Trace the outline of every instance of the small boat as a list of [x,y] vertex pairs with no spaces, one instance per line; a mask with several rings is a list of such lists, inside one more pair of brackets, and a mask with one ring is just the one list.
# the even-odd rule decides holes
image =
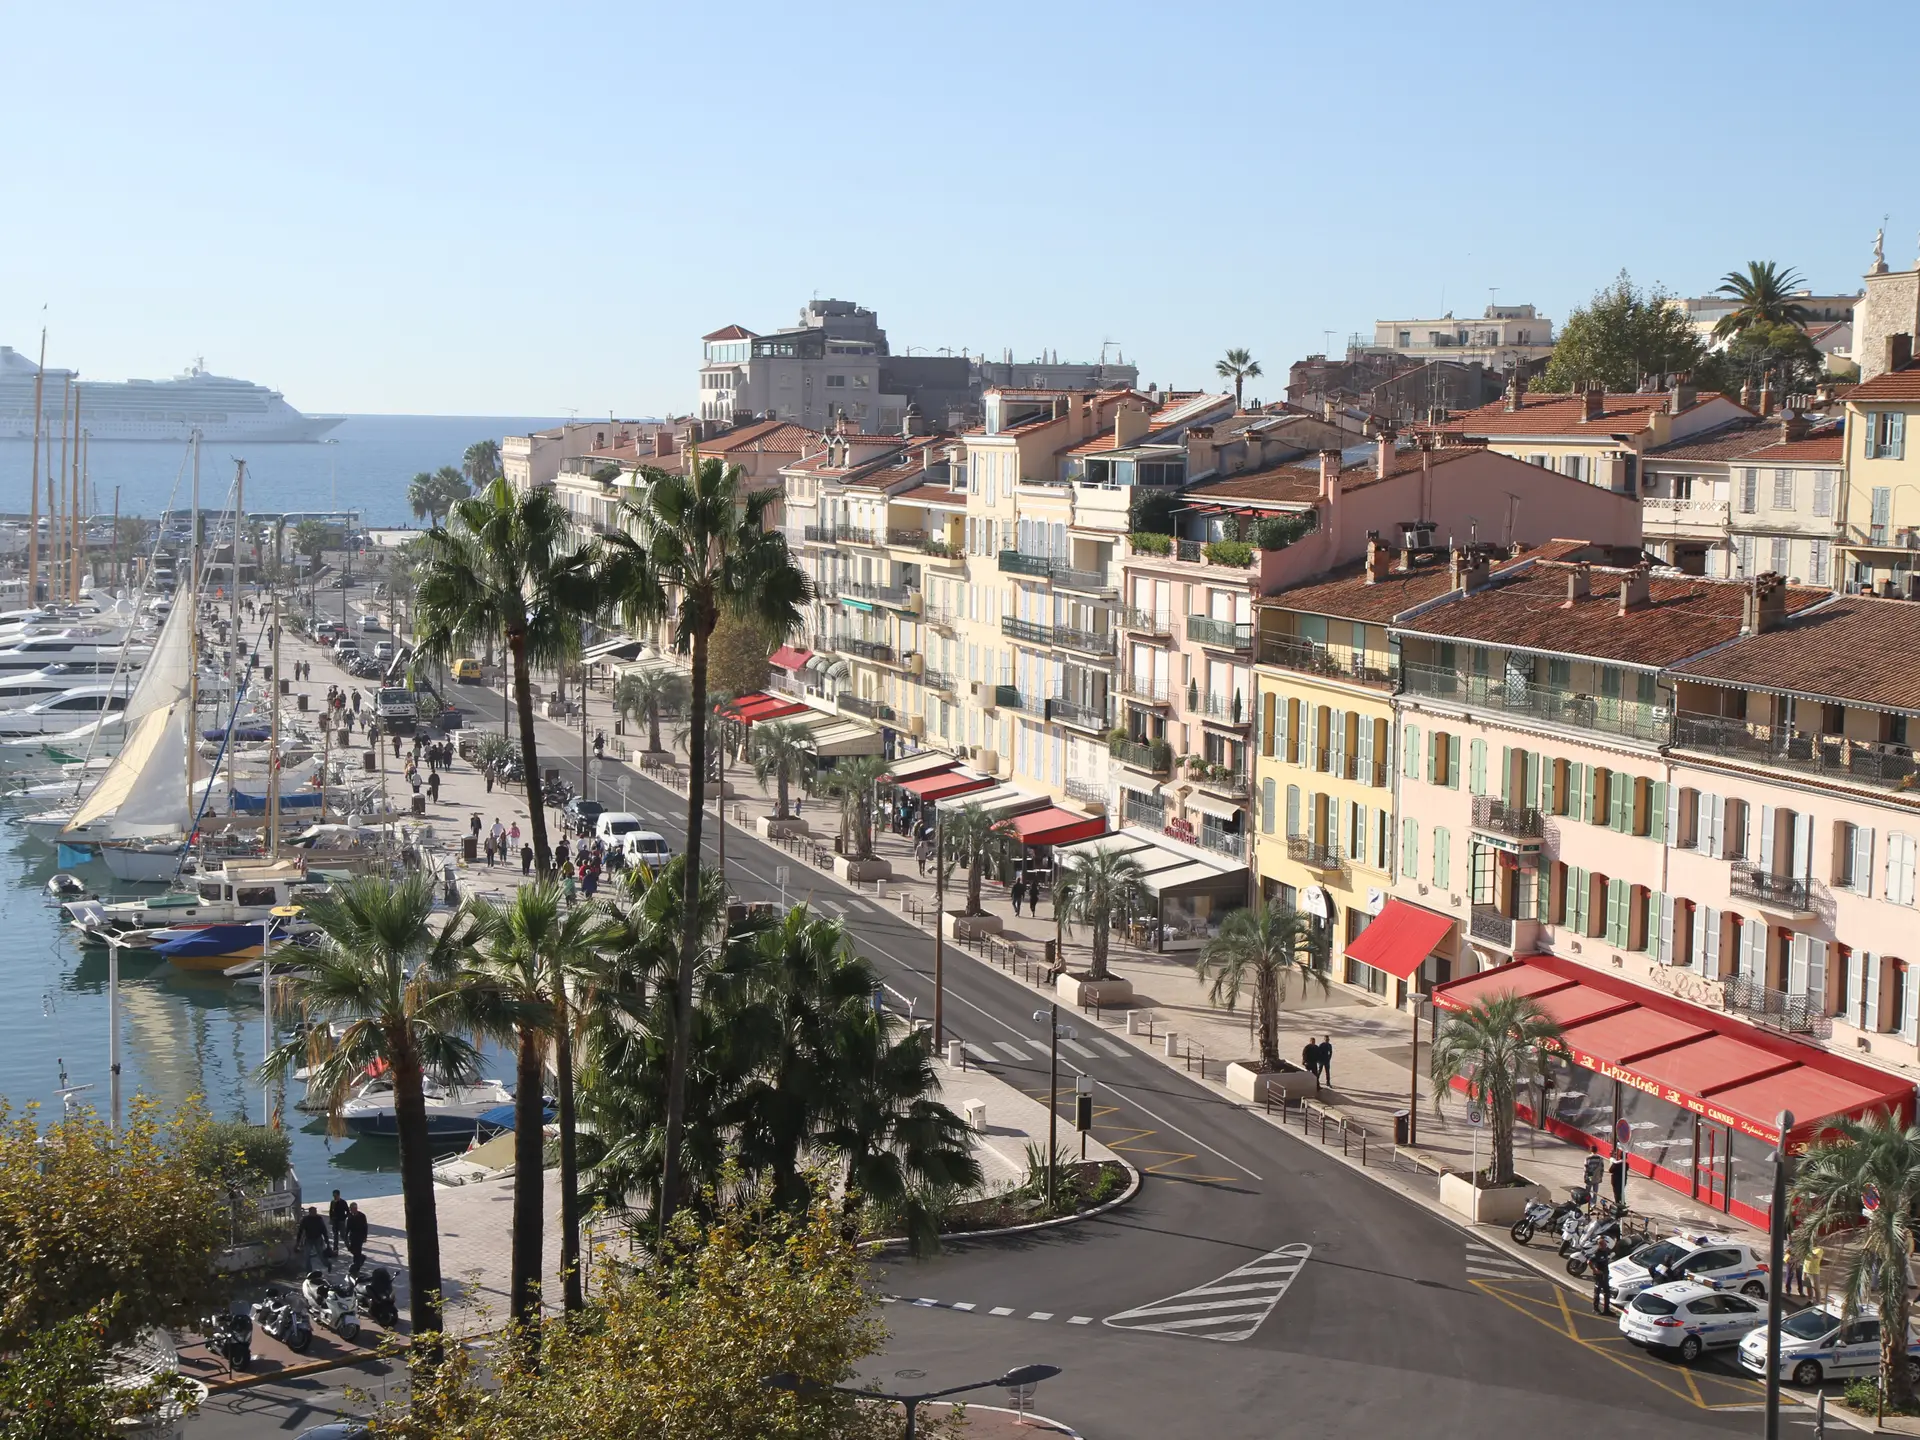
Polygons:
[[84,897],[89,893],[85,884],[74,876],[65,872],[54,875],[47,883],[46,889],[49,895],[59,899],[66,900]]
[[[287,921],[276,919],[269,923],[218,923],[195,927],[184,927],[164,932],[153,948],[177,968],[191,971],[222,972],[250,960],[258,960],[264,955],[269,927],[275,954],[279,954],[282,946],[292,946],[313,927],[292,928]],[[288,956],[290,961],[299,958],[297,954]]]
[[[496,1080],[482,1080],[468,1086],[447,1086],[429,1077],[425,1082],[426,1123],[429,1136],[435,1140],[466,1140],[475,1135],[480,1115],[512,1101],[512,1094]],[[397,1134],[391,1078],[383,1076],[364,1085],[358,1093],[341,1107],[341,1119],[355,1134],[390,1137]]]
[[[271,734],[270,727],[259,725],[240,725],[233,728],[234,741],[251,744],[267,741]],[[210,741],[222,741],[228,738],[228,728],[223,726],[201,730],[201,738]]]

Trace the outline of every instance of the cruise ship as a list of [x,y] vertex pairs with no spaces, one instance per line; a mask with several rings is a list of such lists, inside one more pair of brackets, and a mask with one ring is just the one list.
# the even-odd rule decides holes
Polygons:
[[[247,381],[213,375],[198,360],[181,375],[165,381],[133,380],[118,383],[78,380],[75,372],[48,368],[44,377],[42,434],[59,437],[64,393],[70,377],[81,398],[80,428],[95,441],[186,441],[196,429],[206,441],[312,442],[342,423],[343,417],[307,416],[288,404],[280,393]],[[31,439],[34,433],[33,402],[36,363],[10,346],[0,346],[0,439]]]

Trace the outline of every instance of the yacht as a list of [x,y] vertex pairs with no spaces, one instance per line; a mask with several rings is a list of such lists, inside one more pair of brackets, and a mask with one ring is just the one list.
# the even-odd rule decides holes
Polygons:
[[78,900],[64,907],[75,928],[99,943],[115,942],[147,949],[158,942],[158,932],[174,926],[224,924],[267,919],[276,907],[294,904],[328,892],[327,882],[308,879],[302,861],[232,861],[218,868],[203,869],[195,878],[192,888],[143,899],[112,903]]
[[[498,1080],[480,1080],[466,1086],[448,1086],[430,1077],[424,1081],[426,1121],[429,1137],[437,1141],[471,1139],[482,1116],[504,1105],[511,1105],[514,1097]],[[354,1096],[341,1107],[341,1120],[358,1135],[391,1136],[398,1134],[394,1114],[394,1093],[390,1078],[385,1075],[365,1082]]]
[[124,651],[130,660],[144,660],[150,650],[144,646],[127,646],[127,634],[121,629],[91,626],[73,626],[52,633],[26,636],[0,651],[0,678],[27,673],[53,664],[87,660],[116,662]]
[[[103,659],[64,661],[38,670],[0,678],[0,711],[40,703],[78,687],[106,682],[116,671],[116,663]],[[126,668],[131,672],[137,672],[138,662],[131,662]]]
[[125,711],[133,686],[132,678],[128,677],[117,683],[89,685],[72,688],[56,697],[0,713],[0,739],[62,734],[100,716],[104,712]]

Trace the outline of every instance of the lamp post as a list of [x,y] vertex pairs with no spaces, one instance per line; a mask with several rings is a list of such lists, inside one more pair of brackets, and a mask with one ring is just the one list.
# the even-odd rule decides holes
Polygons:
[[902,1403],[907,1413],[903,1440],[913,1440],[917,1433],[917,1409],[922,1403],[985,1388],[1017,1388],[1029,1386],[1062,1373],[1060,1367],[1046,1364],[1030,1364],[1013,1368],[997,1378],[913,1394],[892,1394],[875,1389],[833,1385],[800,1377],[790,1372],[781,1372],[764,1377],[761,1383],[765,1388],[784,1391],[804,1397],[833,1393]]
[[946,866],[944,848],[943,813],[936,804],[934,843],[936,919],[934,939],[934,1011],[933,1016],[934,1050],[937,1055],[944,1047],[944,879]]
[[1778,1139],[1773,1156],[1773,1179],[1769,1220],[1769,1282],[1768,1287],[1764,1433],[1767,1440],[1780,1440],[1780,1341],[1783,1305],[1782,1282],[1788,1213],[1786,1201],[1788,1159],[1787,1152],[1788,1136],[1794,1124],[1793,1113],[1783,1110],[1776,1118]]
[[1048,1212],[1053,1211],[1056,1189],[1056,1159],[1058,1052],[1060,1038],[1077,1039],[1077,1031],[1072,1027],[1062,1027],[1058,1021],[1058,1005],[1055,1001],[1045,1010],[1035,1010],[1032,1018],[1037,1023],[1046,1019],[1049,1023],[1050,1041],[1049,1046],[1050,1090],[1045,1201]]

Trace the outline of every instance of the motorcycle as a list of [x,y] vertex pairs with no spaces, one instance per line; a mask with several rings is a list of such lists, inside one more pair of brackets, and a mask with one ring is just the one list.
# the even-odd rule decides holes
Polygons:
[[302,1292],[314,1320],[351,1342],[357,1339],[360,1328],[356,1300],[351,1288],[331,1285],[322,1272],[309,1271],[302,1285]]
[[1574,1187],[1570,1193],[1570,1198],[1556,1204],[1543,1199],[1530,1202],[1523,1214],[1510,1229],[1510,1235],[1519,1244],[1528,1245],[1536,1233],[1558,1229],[1571,1217],[1584,1214],[1589,1204],[1589,1195],[1584,1187]]
[[399,1315],[391,1274],[387,1268],[379,1265],[363,1277],[361,1273],[363,1261],[356,1259],[349,1267],[347,1277],[357,1307],[386,1330],[391,1331],[397,1327]]
[[270,1294],[252,1306],[252,1320],[265,1334],[284,1345],[295,1354],[305,1354],[312,1342],[313,1334],[311,1325],[305,1313],[292,1305],[285,1295]]
[[221,1312],[210,1318],[208,1346],[222,1357],[230,1373],[249,1368],[251,1360],[251,1321],[246,1315],[233,1312]]
[[1650,1232],[1645,1222],[1622,1211],[1614,1211],[1610,1208],[1595,1213],[1568,1254],[1566,1272],[1574,1278],[1582,1278],[1588,1271],[1597,1241],[1604,1235],[1610,1242],[1614,1258],[1624,1258],[1648,1242]]

